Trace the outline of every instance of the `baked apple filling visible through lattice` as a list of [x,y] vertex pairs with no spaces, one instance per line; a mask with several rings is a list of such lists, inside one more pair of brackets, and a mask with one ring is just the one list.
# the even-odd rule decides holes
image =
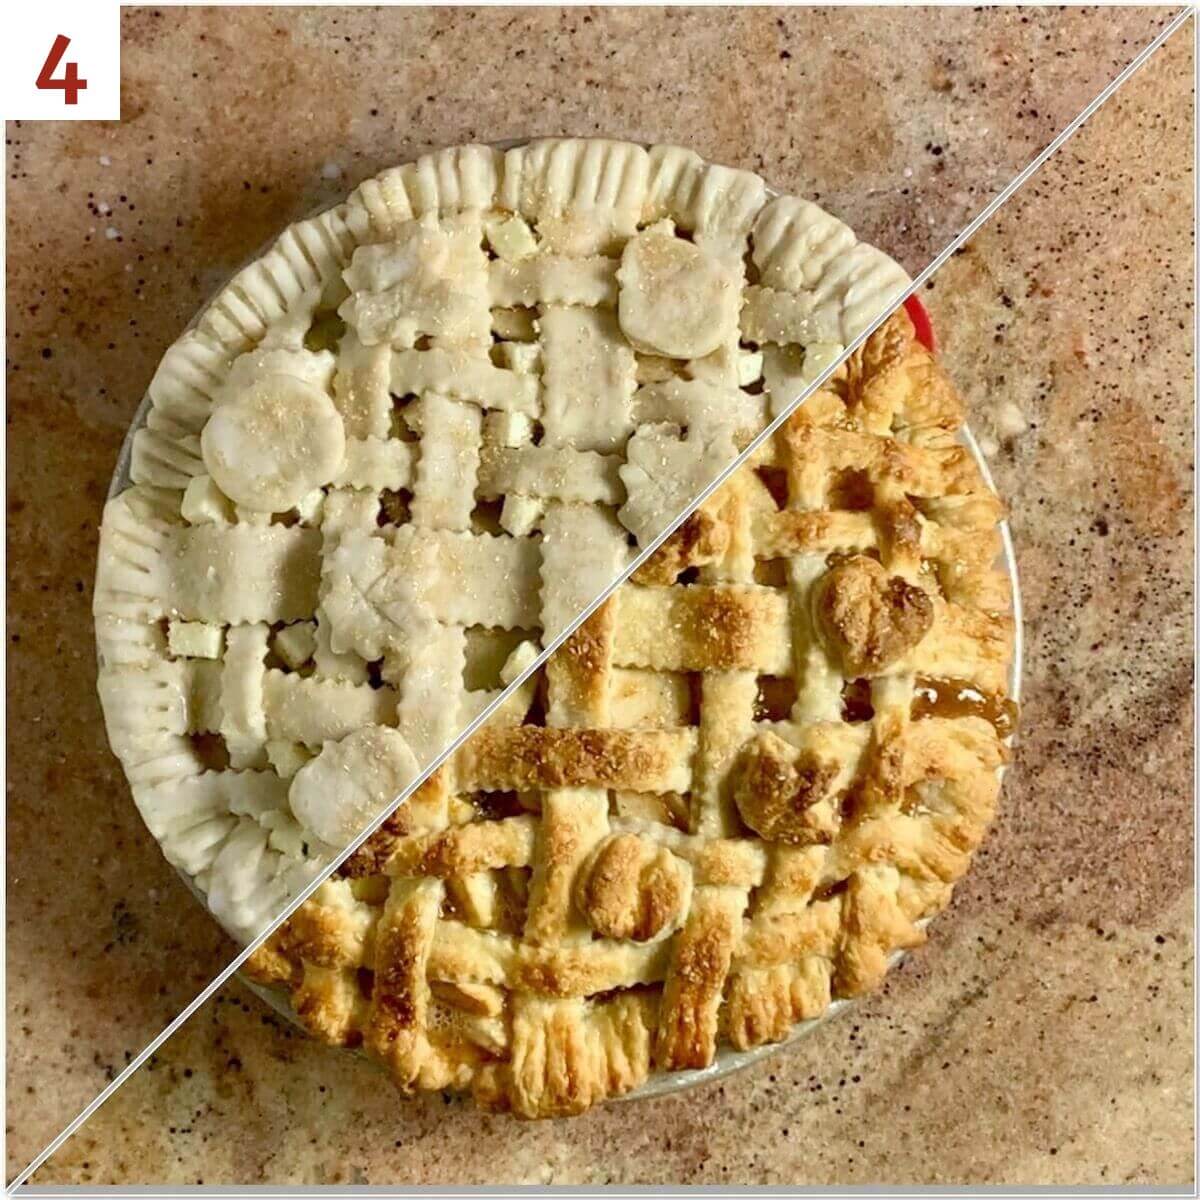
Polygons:
[[536,687],[473,736],[251,959],[258,979],[287,990],[302,1023],[332,1044],[362,1047],[404,1087],[470,1089],[481,1104],[533,1117],[573,1114],[638,1086],[650,1073],[708,1066],[722,1040],[742,1049],[784,1039],[796,1023],[880,984],[893,953],[923,941],[923,922],[946,905],[993,813],[1016,711],[1006,692],[1014,635],[1008,579],[998,568],[1001,507],[956,436],[963,418],[956,393],[901,313],[892,318],[549,659]]
[[[897,265],[810,202],[768,196],[757,175],[707,164],[685,149],[563,139],[501,152],[476,145],[433,154],[365,182],[344,204],[294,226],[229,284],[166,354],[149,389],[149,415],[133,441],[131,485],[105,507],[95,597],[101,695],[110,736],[148,827],[229,930],[243,939],[256,932],[558,633],[842,347],[890,307],[907,282]],[[576,695],[551,691],[547,729],[591,722],[594,689],[625,688],[624,723],[652,725],[688,691],[678,675],[649,670],[682,637],[729,634],[745,608],[783,613],[784,595],[746,580],[719,611],[655,608],[620,628],[661,645],[620,644],[614,670],[597,648],[596,677]],[[669,808],[686,828],[693,733],[666,727],[642,735],[601,733],[590,753],[655,820]],[[680,919],[690,894],[682,866],[620,843],[596,861],[665,881]],[[606,929],[635,931],[671,924],[655,900],[644,910],[610,911]],[[536,701],[533,683],[510,698],[498,722],[518,725]],[[600,878],[576,892],[579,904],[612,908],[614,889]],[[782,625],[772,624],[770,670],[787,675]],[[556,761],[542,734],[514,747],[544,765]],[[477,790],[505,792],[488,769]],[[575,743],[563,741],[565,779]]]

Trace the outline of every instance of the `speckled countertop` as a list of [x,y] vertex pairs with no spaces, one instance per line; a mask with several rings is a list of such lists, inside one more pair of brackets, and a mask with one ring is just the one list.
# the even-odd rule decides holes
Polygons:
[[[366,1062],[306,1041],[235,985],[210,1004],[37,1175],[35,1182],[822,1183],[1182,1183],[1191,1179],[1192,511],[1191,33],[1185,29],[938,276],[925,296],[1011,509],[1025,589],[1028,644],[1024,732],[999,823],[930,943],[850,1016],[733,1079],[673,1098],[612,1107],[574,1121],[523,1125],[435,1097],[406,1102]],[[95,695],[90,593],[99,512],[120,439],[160,355],[214,284],[277,228],[380,168],[436,145],[533,133],[602,133],[692,145],[710,158],[756,168],[779,187],[816,197],[915,271],[1148,41],[1170,10],[169,10],[132,9],[123,14],[123,122],[8,126],[8,1015],[8,1173],[25,1163],[226,961],[232,948],[190,900],[143,829],[105,742]]]

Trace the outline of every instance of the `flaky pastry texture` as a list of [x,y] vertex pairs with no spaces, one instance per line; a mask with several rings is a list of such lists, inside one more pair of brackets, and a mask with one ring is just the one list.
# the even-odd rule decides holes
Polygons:
[[533,692],[473,736],[252,958],[255,977],[287,992],[302,1024],[331,1043],[365,1049],[405,1089],[469,1089],[480,1104],[533,1118],[574,1114],[638,1087],[651,1074],[708,1066],[723,1043],[740,1050],[785,1039],[796,1024],[879,985],[895,953],[922,943],[925,920],[944,908],[992,819],[1016,709],[1007,694],[1014,633],[1007,577],[999,567],[1001,507],[958,437],[963,413],[954,386],[897,313],[550,659]]

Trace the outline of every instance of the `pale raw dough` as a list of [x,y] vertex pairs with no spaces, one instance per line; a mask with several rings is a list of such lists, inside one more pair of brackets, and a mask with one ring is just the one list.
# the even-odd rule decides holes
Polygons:
[[340,849],[367,827],[419,772],[418,763],[404,737],[394,729],[368,724],[338,741],[326,742],[320,753],[297,771],[290,784],[288,801],[298,822],[330,846]]
[[[848,330],[882,309],[900,269],[808,202],[768,197],[762,180],[677,148],[585,139],[546,139],[504,152],[476,145],[440,151],[368,179],[344,202],[285,230],[267,252],[236,275],[165,355],[148,389],[153,409],[133,437],[129,487],[105,507],[94,610],[109,735],[169,857],[207,892],[215,912],[242,938],[256,934],[309,867],[323,864],[354,823],[353,808],[392,791],[397,764],[427,763],[499,695],[506,656],[561,629],[621,571],[635,542],[645,546],[797,392],[822,340],[844,346]],[[353,766],[358,742],[341,740],[366,726],[388,753],[368,757],[366,790],[343,797],[336,765]],[[551,705],[556,719],[593,723],[601,693],[574,687]],[[526,720],[540,682],[519,688],[493,717],[500,726]],[[717,561],[693,547],[685,556],[711,573]]]
[[330,396],[311,384],[294,377],[277,374],[260,377],[238,395],[217,407],[201,433],[201,454],[209,474],[224,494],[246,508],[272,513],[289,511],[313,490],[329,483],[338,472],[346,450],[343,424]]
[[713,352],[735,335],[741,299],[741,282],[724,261],[699,246],[675,235],[673,223],[663,220],[638,234],[626,243],[617,275],[619,290],[618,313],[621,330],[632,345],[640,351],[683,359],[700,358]]

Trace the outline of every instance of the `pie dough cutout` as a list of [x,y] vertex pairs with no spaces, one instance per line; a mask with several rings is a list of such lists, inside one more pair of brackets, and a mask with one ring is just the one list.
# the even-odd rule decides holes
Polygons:
[[701,358],[715,351],[736,332],[741,299],[740,281],[731,273],[726,263],[697,245],[675,235],[672,222],[662,220],[626,242],[617,276],[619,287],[618,312],[620,327],[631,344],[639,351],[682,359]]
[[405,738],[392,728],[368,724],[338,741],[326,742],[320,753],[295,773],[288,794],[289,805],[300,824],[327,845],[340,849],[366,828],[418,773],[419,765]]
[[268,513],[287,512],[316,488],[328,484],[338,472],[345,454],[345,438],[342,420],[330,396],[303,379],[281,374],[268,374],[255,379],[244,391],[217,407],[201,433],[201,453],[209,474],[224,494],[245,508]]

